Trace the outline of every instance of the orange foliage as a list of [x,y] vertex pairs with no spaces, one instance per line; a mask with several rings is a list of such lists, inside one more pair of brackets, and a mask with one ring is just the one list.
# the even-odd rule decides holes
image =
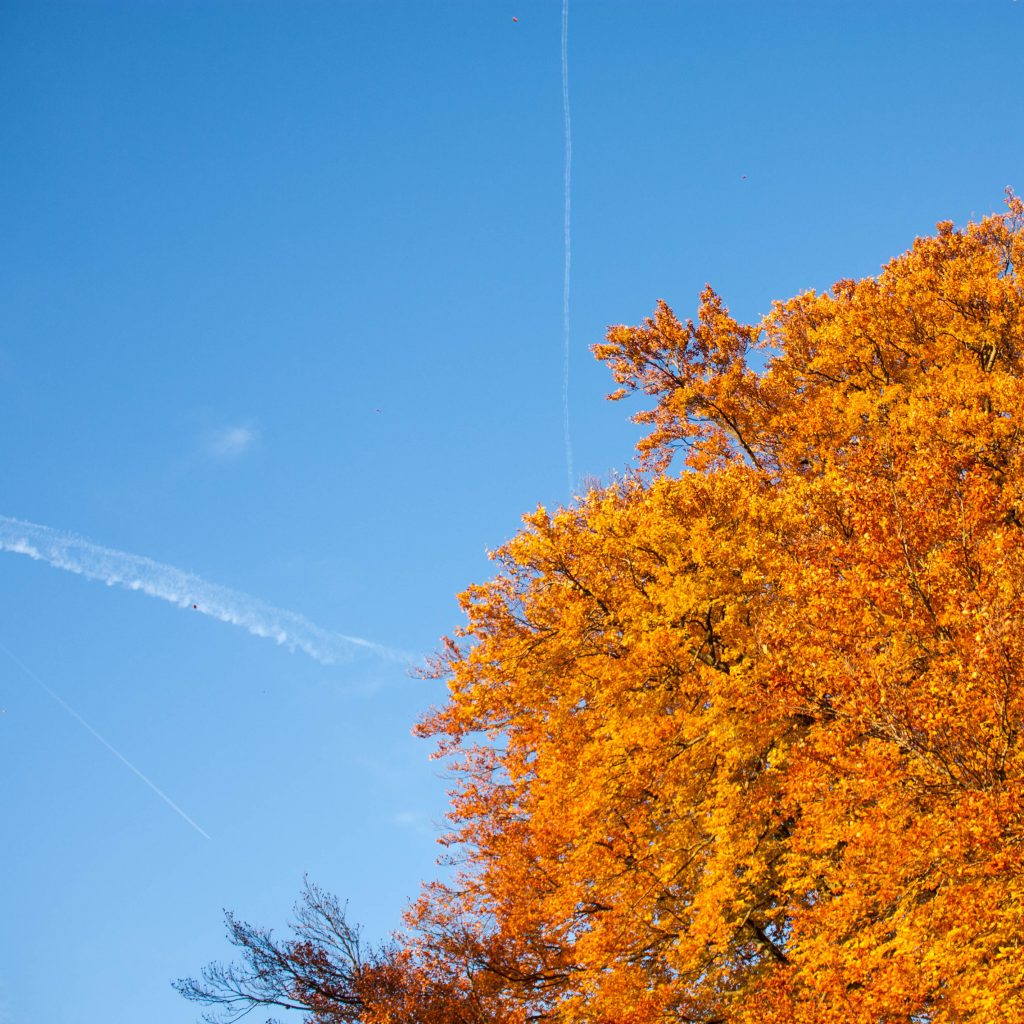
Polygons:
[[[455,765],[450,847],[462,870],[455,882],[431,885],[410,913],[422,971],[461,969],[461,978],[490,979],[496,1016],[632,1024],[669,1020],[745,1024],[904,1022],[1007,1024],[1024,1020],[1024,759],[1020,734],[1024,712],[1024,203],[1010,194],[1007,213],[957,231],[947,222],[871,278],[781,302],[757,325],[738,324],[710,288],[703,293],[697,322],[681,323],[664,303],[641,327],[613,327],[597,350],[625,394],[641,391],[657,404],[635,418],[653,429],[639,445],[648,473],[590,493],[569,509],[528,515],[522,532],[495,554],[499,575],[461,598],[469,622],[437,661],[450,699],[419,726]],[[680,449],[687,471],[668,471]]]

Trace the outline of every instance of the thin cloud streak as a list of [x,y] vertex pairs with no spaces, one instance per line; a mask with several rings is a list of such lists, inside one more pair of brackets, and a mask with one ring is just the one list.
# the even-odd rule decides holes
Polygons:
[[1,642],[0,649],[31,679],[40,687],[112,754],[131,771],[195,830],[207,840],[211,839],[210,835],[197,824],[194,820],[151,780],[118,750],[70,705],[22,661]]
[[356,651],[364,651],[388,660],[408,663],[415,660],[414,655],[358,637],[323,629],[296,613],[275,607],[242,592],[211,583],[195,575],[145,557],[101,546],[79,537],[37,524],[0,515],[0,550],[22,555],[89,579],[143,593],[242,628],[255,636],[269,638],[292,651],[299,650],[325,666],[348,662]]

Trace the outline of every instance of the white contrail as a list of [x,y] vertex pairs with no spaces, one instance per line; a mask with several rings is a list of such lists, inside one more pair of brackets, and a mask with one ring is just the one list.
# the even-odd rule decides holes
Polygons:
[[568,77],[568,0],[563,0],[562,10],[561,58],[565,148],[564,171],[564,264],[563,287],[563,371],[562,394],[564,440],[569,497],[571,500],[574,487],[574,480],[569,409],[570,321],[571,221],[571,172],[572,148]]
[[144,557],[100,546],[79,537],[26,521],[0,516],[0,550],[20,554],[87,578],[141,592],[243,628],[253,635],[270,638],[292,650],[300,650],[322,664],[331,665],[348,660],[357,648],[384,658],[406,662],[413,660],[411,655],[364,639],[323,629],[296,613],[274,607],[244,593],[211,583],[185,571]]
[[70,715],[91,734],[194,829],[208,841],[211,837],[198,824],[130,761],[121,753],[70,705],[23,662],[0,642],[0,649],[31,679],[38,685]]

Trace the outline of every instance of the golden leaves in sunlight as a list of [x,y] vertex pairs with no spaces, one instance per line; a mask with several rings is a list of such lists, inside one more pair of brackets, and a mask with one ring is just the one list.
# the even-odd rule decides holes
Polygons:
[[[459,876],[430,886],[411,912],[420,969],[453,971],[481,986],[492,1018],[616,1022],[1007,1022],[1024,1020],[1024,755],[1021,750],[1024,583],[1024,207],[1011,193],[1007,212],[958,231],[945,223],[873,277],[780,301],[758,325],[739,324],[713,290],[705,289],[695,321],[681,322],[664,302],[642,325],[613,327],[595,353],[610,366],[620,397],[639,392],[655,404],[635,417],[651,429],[639,448],[647,472],[589,494],[570,509],[527,515],[523,530],[495,555],[499,574],[462,595],[467,625],[441,654],[436,673],[449,681],[449,700],[419,726],[451,757],[455,776],[449,845]],[[678,452],[686,471],[669,471]]]

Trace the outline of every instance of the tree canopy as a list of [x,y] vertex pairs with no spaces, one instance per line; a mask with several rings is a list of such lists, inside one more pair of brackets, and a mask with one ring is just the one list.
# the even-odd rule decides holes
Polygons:
[[[448,682],[448,700],[418,725],[456,773],[446,842],[459,870],[453,881],[427,884],[396,947],[370,965],[388,984],[366,981],[352,1016],[323,1014],[294,994],[318,1021],[586,1021],[595,1024],[791,1024],[1010,1022],[1024,1020],[1024,761],[1020,733],[1024,716],[1024,204],[1010,192],[1007,211],[958,230],[946,222],[871,277],[778,302],[758,324],[740,324],[709,287],[694,319],[683,322],[663,302],[643,325],[613,327],[595,351],[620,387],[611,397],[647,396],[641,469],[554,512],[538,507],[515,538],[493,554],[498,574],[461,595],[466,623],[440,652],[429,675]],[[210,977],[191,994],[217,995]]]

